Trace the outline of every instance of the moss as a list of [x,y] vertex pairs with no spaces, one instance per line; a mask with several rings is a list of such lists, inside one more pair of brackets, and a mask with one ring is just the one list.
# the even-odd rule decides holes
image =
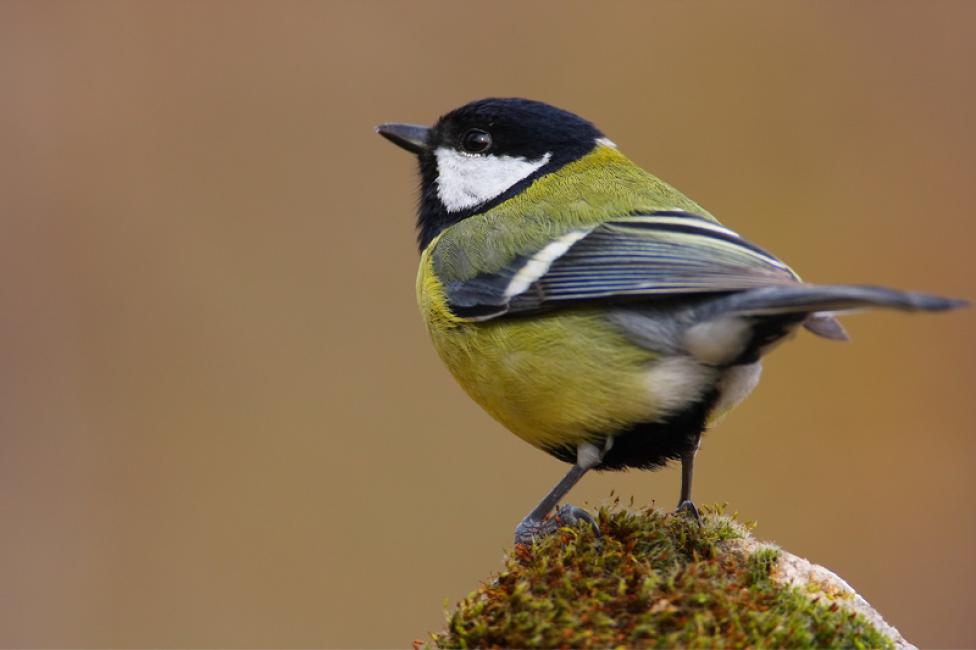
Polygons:
[[780,551],[769,546],[747,556],[730,551],[723,542],[748,537],[748,531],[719,508],[704,508],[702,526],[687,517],[650,509],[634,512],[613,505],[599,510],[598,519],[603,538],[599,541],[588,527],[566,528],[530,547],[518,546],[507,556],[504,570],[461,601],[449,618],[446,631],[432,636],[434,646],[442,648],[498,647],[829,647],[892,647],[891,641],[861,617],[774,582],[769,576]]

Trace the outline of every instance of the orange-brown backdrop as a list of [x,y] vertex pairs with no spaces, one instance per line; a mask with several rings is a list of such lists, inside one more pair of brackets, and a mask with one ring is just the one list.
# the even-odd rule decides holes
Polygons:
[[[507,434],[463,395],[432,353],[414,304],[414,162],[371,131],[382,120],[426,122],[464,101],[487,95],[520,95],[547,100],[592,118],[634,159],[686,191],[731,226],[785,258],[810,280],[873,282],[975,298],[976,192],[976,3],[655,3],[43,2],[6,0],[0,9],[0,646],[402,646],[441,624],[442,610],[496,568],[516,522],[563,471],[562,465]],[[842,346],[804,336],[773,354],[757,394],[705,439],[695,489],[700,502],[726,502],[759,525],[758,534],[838,571],[920,646],[976,645],[975,311],[944,316],[864,315],[847,321],[854,341]],[[672,470],[587,477],[572,499],[597,504],[615,492],[672,507],[679,479]]]

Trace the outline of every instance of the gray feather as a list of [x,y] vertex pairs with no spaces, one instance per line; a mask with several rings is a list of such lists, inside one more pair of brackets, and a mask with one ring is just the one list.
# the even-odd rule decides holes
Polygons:
[[799,313],[810,313],[870,307],[890,308],[906,311],[943,311],[966,306],[968,302],[933,295],[895,290],[881,287],[860,285],[813,285],[797,283],[793,285],[773,286],[747,290],[724,296],[702,305],[701,318],[706,319],[730,312],[745,315],[754,316]]
[[608,312],[608,318],[636,344],[664,355],[690,355],[706,365],[719,366],[753,362],[762,356],[779,340],[801,325],[819,336],[834,340],[846,340],[846,331],[828,311],[877,307],[913,311],[940,311],[964,306],[966,302],[929,295],[869,286],[830,285],[822,286],[797,283],[753,289],[714,297],[690,297],[674,303],[646,303],[619,307]]
[[816,335],[829,340],[840,341],[845,341],[849,340],[849,336],[843,326],[834,316],[829,313],[824,312],[811,314],[804,320],[803,325],[807,330]]

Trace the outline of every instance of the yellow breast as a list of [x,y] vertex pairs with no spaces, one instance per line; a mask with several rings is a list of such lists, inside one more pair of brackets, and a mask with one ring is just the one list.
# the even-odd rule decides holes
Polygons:
[[576,443],[599,434],[610,434],[638,422],[654,419],[658,408],[648,386],[648,372],[656,355],[631,343],[595,309],[574,309],[524,318],[505,318],[483,322],[466,321],[451,314],[441,286],[433,272],[429,247],[422,257],[417,284],[419,304],[436,351],[466,392],[485,410],[521,438],[538,447]]

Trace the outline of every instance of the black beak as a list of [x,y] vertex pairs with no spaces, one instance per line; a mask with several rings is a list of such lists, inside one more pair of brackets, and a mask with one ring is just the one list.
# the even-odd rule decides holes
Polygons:
[[430,129],[424,126],[407,124],[391,123],[386,123],[376,127],[376,132],[400,147],[415,154],[423,153],[429,149],[427,142]]

